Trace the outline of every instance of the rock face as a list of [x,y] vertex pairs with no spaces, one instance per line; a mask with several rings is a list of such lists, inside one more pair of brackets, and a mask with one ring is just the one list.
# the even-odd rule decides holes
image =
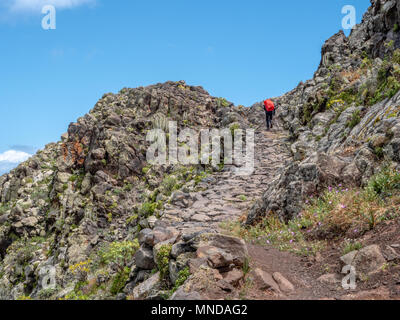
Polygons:
[[[320,65],[313,78],[275,100],[278,120],[273,132],[263,133],[264,115],[262,104],[257,103],[250,108],[237,107],[224,99],[210,96],[202,87],[189,86],[184,82],[169,82],[104,95],[89,113],[71,124],[59,142],[50,144],[10,173],[0,177],[0,299],[15,299],[29,297],[36,299],[65,298],[108,299],[112,298],[151,299],[169,298],[170,289],[176,290],[171,299],[220,299],[241,284],[248,257],[246,246],[242,240],[219,234],[220,224],[238,221],[254,224],[271,212],[277,213],[282,220],[289,220],[299,213],[305,199],[332,185],[360,186],[366,182],[384,159],[400,169],[400,34],[399,29],[400,1],[376,0],[348,38],[341,31],[324,43]],[[248,175],[239,175],[242,165],[180,165],[152,166],[145,160],[150,143],[145,137],[151,129],[169,130],[169,120],[176,121],[178,129],[228,128],[228,134],[236,128],[255,128],[255,171]],[[257,269],[252,275],[260,287],[287,294],[293,291],[293,285],[279,273],[272,275]],[[382,266],[383,259],[373,247],[345,258],[361,266],[366,261],[375,261],[368,273]],[[321,282],[335,282],[333,277],[324,277]],[[183,141],[179,141],[180,148],[188,145]],[[49,281],[57,286],[48,287]],[[167,133],[168,141],[174,137]]]

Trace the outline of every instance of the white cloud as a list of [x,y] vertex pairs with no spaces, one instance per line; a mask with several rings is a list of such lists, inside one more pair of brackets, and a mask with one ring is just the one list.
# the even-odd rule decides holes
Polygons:
[[16,167],[20,163],[26,161],[29,157],[30,159],[31,155],[27,153],[22,151],[13,150],[9,150],[5,152],[0,154],[0,176],[8,172]]
[[15,163],[17,164],[22,162],[28,159],[31,155],[22,151],[10,150],[0,154],[0,162],[4,162]]
[[56,9],[68,9],[80,6],[86,4],[94,4],[96,0],[8,0],[8,6],[10,10],[15,12],[28,11],[35,11],[40,10],[46,5],[52,5],[56,7]]

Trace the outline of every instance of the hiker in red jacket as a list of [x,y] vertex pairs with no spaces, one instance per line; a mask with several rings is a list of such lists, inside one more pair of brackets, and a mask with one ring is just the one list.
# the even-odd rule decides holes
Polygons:
[[269,99],[268,99],[264,101],[264,105],[266,114],[266,119],[267,129],[269,132],[270,128],[273,128],[272,120],[275,113],[275,104]]

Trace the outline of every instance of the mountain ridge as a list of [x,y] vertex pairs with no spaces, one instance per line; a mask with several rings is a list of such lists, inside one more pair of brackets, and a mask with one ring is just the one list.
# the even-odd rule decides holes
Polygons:
[[[317,225],[305,225],[297,231],[292,225],[309,208],[304,204],[339,185],[338,193],[351,189],[359,190],[371,184],[382,167],[388,165],[395,171],[400,169],[400,32],[400,1],[373,0],[361,23],[346,37],[341,30],[325,42],[321,52],[321,62],[312,79],[301,83],[290,92],[273,99],[277,106],[277,118],[273,132],[263,132],[265,118],[262,102],[248,108],[237,106],[223,98],[212,97],[201,87],[187,85],[184,81],[162,83],[134,89],[123,88],[118,94],[105,94],[88,113],[69,125],[68,131],[58,142],[50,144],[0,179],[0,299],[185,299],[224,298],[229,293],[232,298],[239,298],[249,281],[257,284],[252,297],[266,299],[287,298],[302,282],[289,281],[290,275],[277,274],[266,261],[258,261],[256,255],[263,256],[262,250],[231,234],[238,230],[240,235],[268,230],[267,239],[256,236],[269,245],[274,231],[269,229],[273,223],[287,236],[280,245],[292,249],[303,242],[303,227],[315,238],[345,235],[356,228],[351,224],[339,232]],[[172,165],[155,167],[146,162],[146,152],[149,146],[146,135],[149,130],[160,129],[166,131],[170,120],[177,121],[179,130],[185,128],[252,129],[256,131],[256,171],[251,177],[240,178],[235,175],[236,165]],[[379,248],[367,247],[358,253],[373,256],[381,263],[383,258]],[[273,252],[277,260],[291,261],[300,267],[301,261]],[[250,258],[265,264],[262,270],[251,262]],[[317,252],[306,243],[305,249],[317,257]],[[325,295],[329,295],[314,280],[313,285]],[[296,231],[301,240],[292,238]]]

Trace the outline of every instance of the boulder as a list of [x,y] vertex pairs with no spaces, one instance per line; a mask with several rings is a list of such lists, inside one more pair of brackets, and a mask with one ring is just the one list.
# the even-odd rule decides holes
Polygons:
[[377,245],[372,245],[362,249],[358,251],[354,251],[340,258],[344,265],[350,265],[355,267],[358,278],[362,275],[370,275],[374,273],[379,272],[386,262],[386,260],[379,246]]
[[287,294],[293,292],[295,289],[292,283],[284,277],[281,273],[277,272],[276,271],[273,275],[273,277],[277,284],[278,284],[281,291]]
[[135,255],[135,262],[137,267],[141,269],[147,270],[151,270],[155,268],[156,266],[154,259],[153,250],[147,247],[142,245]]
[[277,293],[280,293],[279,285],[277,283],[270,274],[258,268],[257,268],[250,273],[250,275],[253,279],[258,289],[263,290],[271,290]]
[[245,276],[242,270],[237,269],[233,269],[224,275],[224,280],[231,285],[235,287],[238,286],[244,277]]
[[220,234],[205,233],[199,235],[192,240],[191,245],[194,248],[198,249],[204,247],[199,252],[198,256],[207,258],[213,266],[228,266],[228,263],[231,263],[238,267],[242,267],[248,257],[248,251],[244,240],[237,238]]

